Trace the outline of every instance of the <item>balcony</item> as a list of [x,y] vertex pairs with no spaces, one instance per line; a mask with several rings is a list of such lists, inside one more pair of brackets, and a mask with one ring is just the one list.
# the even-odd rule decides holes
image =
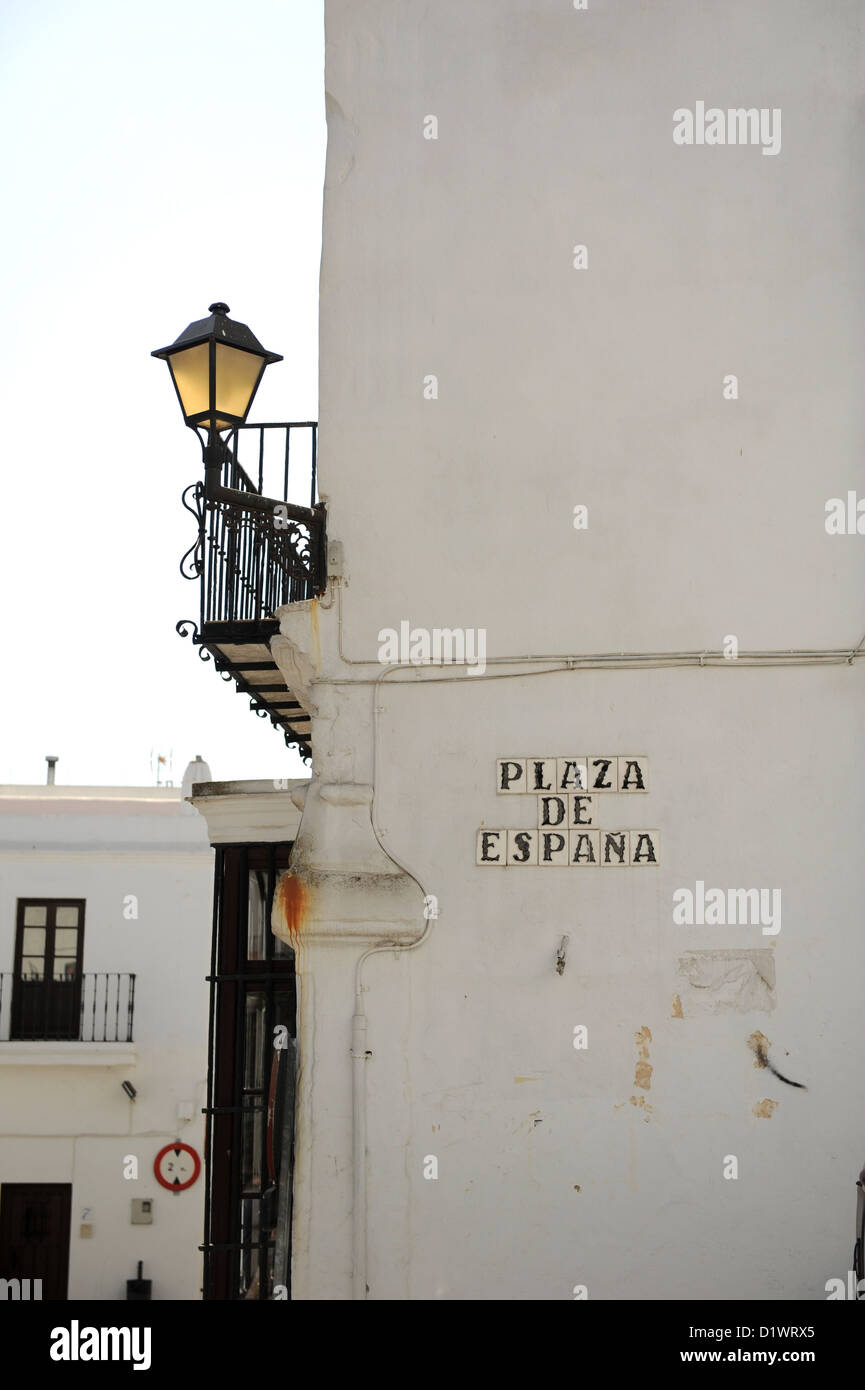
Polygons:
[[112,972],[91,973],[47,981],[40,975],[18,976],[6,971],[0,974],[0,1041],[72,1041],[82,1043],[132,1043],[135,984],[136,974]]
[[240,425],[227,436],[220,461],[208,468],[206,482],[193,484],[183,493],[184,506],[197,518],[198,537],[180,563],[183,576],[200,584],[199,621],[181,620],[176,626],[180,636],[191,636],[202,660],[214,660],[216,670],[240,692],[250,697],[250,709],[282,730],[287,746],[296,745],[304,758],[309,758],[310,715],[290,690],[271,655],[269,641],[280,629],[275,613],[281,606],[317,597],[326,585],[326,533],[324,505],[316,502],[316,422]]

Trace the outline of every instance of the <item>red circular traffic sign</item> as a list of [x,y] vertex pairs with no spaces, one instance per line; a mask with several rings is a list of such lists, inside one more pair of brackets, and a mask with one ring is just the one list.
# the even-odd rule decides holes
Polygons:
[[201,1160],[196,1151],[188,1145],[178,1140],[161,1148],[154,1161],[154,1174],[160,1184],[176,1194],[189,1188],[196,1182],[201,1170]]

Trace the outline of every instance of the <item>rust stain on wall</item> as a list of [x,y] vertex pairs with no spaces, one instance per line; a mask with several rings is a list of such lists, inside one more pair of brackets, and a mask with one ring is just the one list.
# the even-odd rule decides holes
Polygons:
[[649,1050],[648,1045],[652,1040],[652,1035],[648,1026],[644,1025],[635,1035],[635,1039],[638,1049],[638,1056],[635,1069],[634,1086],[646,1091],[650,1090],[653,1068],[649,1061]]
[[289,871],[285,871],[279,879],[276,890],[276,899],[278,908],[286,927],[292,946],[296,951],[301,936],[309,904],[309,888]]
[[753,1114],[759,1118],[771,1118],[773,1111],[778,1106],[779,1102],[769,1099],[764,1099],[753,1106]]
[[310,602],[310,624],[315,642],[316,650],[316,669],[321,670],[321,650],[319,620],[319,602],[317,598],[313,597]]
[[682,1019],[683,1017],[682,1003],[679,994],[674,994],[672,998],[672,1008],[671,1017],[675,1019]]

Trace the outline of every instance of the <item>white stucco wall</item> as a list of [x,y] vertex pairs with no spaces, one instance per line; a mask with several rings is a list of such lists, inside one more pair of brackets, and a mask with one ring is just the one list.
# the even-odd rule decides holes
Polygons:
[[[428,671],[373,687],[380,630],[401,625],[485,629],[488,657],[715,651],[733,634],[744,651],[856,648],[863,633],[864,540],[825,532],[825,501],[865,487],[863,474],[861,188],[862,7],[850,2],[824,8],[781,0],[573,7],[559,0],[327,2],[328,157],[322,270],[320,479],[331,539],[342,543],[343,583],[330,608],[284,610],[278,660],[311,697],[314,777],[294,858],[301,906],[281,928],[299,948],[301,1056],[295,1222],[295,1297],[350,1297],[353,1256],[350,1040],[354,964],[365,945],[389,935],[408,941],[423,929],[422,893],[438,895],[440,916],[417,952],[367,962],[369,1298],[568,1299],[584,1284],[590,1298],[816,1298],[850,1266],[856,1179],[865,1155],[865,1075],[861,1066],[863,742],[861,661],[817,665],[538,672],[525,663],[427,686]],[[477,867],[476,829],[535,825],[532,800],[495,796],[496,757],[589,755],[594,750],[649,757],[649,795],[604,797],[600,824],[660,831],[661,865],[641,871]],[[781,109],[782,148],[675,146],[673,111],[696,105]],[[674,924],[673,892],[696,885],[781,890],[781,929]],[[678,963],[688,950],[759,950],[774,959],[774,1008],[763,1013],[740,985],[689,991]],[[366,804],[348,788],[375,788],[372,817],[383,845],[415,877],[392,914]],[[760,1030],[773,1063],[798,1089],[761,1068],[748,1041]],[[554,970],[562,935],[570,936],[565,972]],[[574,245],[588,246],[588,268],[573,269]],[[722,395],[728,373],[739,377],[739,399]],[[423,1178],[425,1156],[438,1157],[438,1179]],[[573,1049],[575,1026],[588,1028],[588,1048]],[[588,507],[588,528],[573,528],[576,505]]]
[[[749,648],[855,645],[862,634],[863,547],[855,540],[824,534],[824,501],[865,485],[859,387],[863,353],[861,225],[862,10],[854,0],[827,8],[788,0],[709,0],[620,5],[598,0],[580,13],[567,0],[383,1],[362,6],[327,0],[329,132],[321,298],[320,481],[329,502],[329,532],[343,542],[352,589],[346,600],[346,653],[365,658],[385,625],[486,627],[495,654],[717,647],[728,632]],[[683,147],[673,144],[673,112],[701,101],[723,108],[781,108],[782,150],[766,158],[757,147]],[[739,375],[739,400],[723,400],[722,378]],[[589,506],[589,529],[572,529],[576,504]],[[572,268],[576,244],[588,247],[588,270]],[[438,140],[423,138],[425,116],[438,116]],[[438,376],[438,400],[423,398],[428,374]]]
[[[191,1189],[175,1196],[156,1182],[152,1162],[161,1148],[177,1137],[203,1154],[207,1029],[207,984],[210,945],[213,860],[204,820],[188,805],[181,805],[179,788],[0,788],[0,948],[3,971],[12,972],[18,898],[85,898],[83,972],[136,973],[133,1044],[0,1042],[0,1182],[72,1182],[69,1298],[123,1300],[139,1259],[153,1284],[153,1299],[200,1299],[204,1187],[203,1174]],[[154,1199],[154,1218],[151,1226],[130,1225],[130,1204],[133,1197]],[[123,1178],[127,1155],[138,1159],[138,1179]],[[178,1104],[193,1103],[192,1121],[178,1119]],[[132,1104],[120,1088],[127,1078],[139,1093]],[[131,894],[137,899],[137,918],[123,916]],[[81,1238],[81,1224],[92,1226],[92,1235]]]

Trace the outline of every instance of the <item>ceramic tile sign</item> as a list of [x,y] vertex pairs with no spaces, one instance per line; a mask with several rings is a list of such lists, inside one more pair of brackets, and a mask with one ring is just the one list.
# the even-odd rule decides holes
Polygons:
[[600,821],[605,796],[648,794],[648,759],[641,755],[590,755],[567,757],[500,758],[496,760],[496,793],[501,796],[534,797],[536,809],[535,824],[524,829],[482,828],[477,831],[476,864],[486,866],[646,867],[659,864],[659,834],[653,829],[601,828]]

